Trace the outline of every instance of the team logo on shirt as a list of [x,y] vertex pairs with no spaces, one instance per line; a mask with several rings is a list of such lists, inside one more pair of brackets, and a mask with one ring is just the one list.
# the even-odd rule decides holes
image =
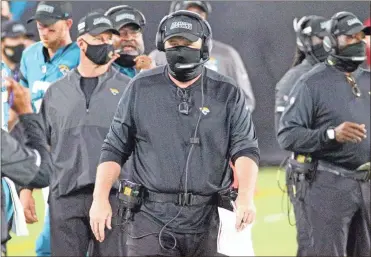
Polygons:
[[61,73],[64,75],[69,71],[70,71],[70,68],[66,65],[62,65],[64,64],[60,65],[58,66],[60,67],[58,67]]
[[215,71],[218,72],[218,65],[219,67],[218,60],[214,57],[210,57],[209,61],[207,62],[206,62],[205,66],[210,69]]
[[110,90],[113,95],[116,95],[120,92],[118,90],[114,88],[110,88]]
[[204,115],[206,115],[211,111],[206,107],[201,107],[200,110]]

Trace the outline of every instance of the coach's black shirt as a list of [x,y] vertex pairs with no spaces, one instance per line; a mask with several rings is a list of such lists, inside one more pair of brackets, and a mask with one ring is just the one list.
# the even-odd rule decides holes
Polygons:
[[[316,65],[313,69],[300,78],[291,92],[290,98],[296,96],[295,100],[285,111],[282,116],[277,137],[281,147],[287,150],[300,153],[310,153],[314,159],[327,161],[345,168],[354,169],[365,163],[370,162],[371,158],[370,131],[370,71],[359,69],[353,75],[361,93],[360,97],[355,96],[352,92],[352,87],[347,81],[344,73],[326,63],[322,63]],[[361,124],[365,124],[367,132],[367,138],[363,139],[361,143],[352,143],[350,142],[342,144],[328,138],[326,132],[328,128],[338,126],[346,121]]]
[[[259,159],[259,153],[258,144],[254,127],[244,94],[231,79],[206,68],[203,74],[204,104],[202,109],[201,78],[192,85],[182,90],[186,95],[178,93],[180,89],[168,78],[166,66],[161,66],[154,69],[140,73],[131,81],[119,104],[109,132],[102,148],[100,162],[113,161],[123,165],[132,153],[132,171],[133,181],[141,184],[151,191],[167,193],[181,193],[184,189],[186,160],[191,147],[190,139],[193,135],[200,112],[202,113],[197,136],[200,138],[200,144],[195,146],[189,163],[188,182],[188,192],[201,195],[211,195],[229,186],[231,182],[232,173],[228,167],[229,159],[233,161],[242,156],[246,156],[258,163]],[[215,206],[193,206],[185,207],[180,216],[167,226],[180,233],[197,232],[207,229],[207,225],[210,215],[216,210]],[[141,210],[151,216],[161,224],[166,223],[177,214],[180,207],[173,204],[161,204],[148,202],[143,205]],[[182,100],[187,101],[190,106],[189,115],[181,114],[178,107]]]

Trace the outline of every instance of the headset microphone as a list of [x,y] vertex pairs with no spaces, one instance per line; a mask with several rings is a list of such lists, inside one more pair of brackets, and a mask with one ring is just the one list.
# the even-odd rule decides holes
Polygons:
[[197,66],[205,64],[209,59],[208,57],[207,59],[201,62],[197,63],[192,63],[186,64],[176,63],[175,66],[176,69],[191,69],[197,67]]

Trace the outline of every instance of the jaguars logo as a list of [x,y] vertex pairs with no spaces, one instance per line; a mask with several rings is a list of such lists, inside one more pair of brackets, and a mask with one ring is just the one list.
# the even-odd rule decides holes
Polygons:
[[206,67],[217,72],[218,72],[219,68],[219,64],[218,60],[214,57],[210,57],[209,61],[205,64]]
[[70,71],[70,68],[66,65],[62,65],[64,64],[60,65],[58,66],[60,67],[58,67],[60,71],[63,75],[67,75],[65,74]]
[[115,88],[110,88],[110,90],[113,95],[116,95],[120,92]]

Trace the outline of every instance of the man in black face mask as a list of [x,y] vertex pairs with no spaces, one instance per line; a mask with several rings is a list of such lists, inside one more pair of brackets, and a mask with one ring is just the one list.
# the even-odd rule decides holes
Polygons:
[[15,21],[10,21],[2,23],[1,37],[2,61],[10,68],[12,72],[11,76],[18,82],[20,78],[19,70],[19,66],[21,59],[23,51],[25,48],[25,41],[27,37],[33,36],[32,34],[27,32],[23,24]]
[[112,213],[108,196],[113,184],[119,176],[121,168],[127,161],[129,157],[133,160],[132,171],[132,179],[134,183],[143,185],[144,197],[139,211],[134,214],[134,220],[129,223],[127,244],[129,256],[216,256],[219,220],[217,206],[218,192],[230,187],[232,180],[232,172],[229,166],[229,159],[235,164],[239,185],[239,192],[236,202],[236,229],[241,230],[254,221],[256,212],[253,199],[258,170],[259,152],[256,135],[245,95],[232,79],[204,67],[210,53],[211,29],[207,22],[197,14],[187,11],[178,11],[167,16],[161,21],[156,37],[156,46],[159,51],[165,51],[168,64],[141,73],[132,79],[119,104],[109,132],[102,147],[100,163],[98,167],[94,193],[94,200],[90,211],[91,225],[96,238],[101,242],[105,240],[105,228],[111,221]]
[[283,149],[296,153],[290,161],[291,168],[297,173],[296,180],[301,181],[306,179],[309,183],[309,187],[302,196],[308,216],[312,246],[308,256],[367,256],[371,253],[370,225],[370,162],[371,158],[370,131],[370,72],[358,67],[366,60],[364,37],[370,34],[370,27],[365,27],[362,23],[354,14],[347,12],[341,12],[334,15],[326,26],[327,34],[323,41],[324,48],[330,53],[326,62],[317,65],[310,71],[301,77],[294,87],[293,94],[288,97],[295,97],[283,114],[280,121],[277,138],[279,143]]
[[117,58],[113,64],[115,68],[119,69],[120,72],[132,78],[140,71],[150,69],[154,67],[154,63],[150,57],[144,54],[143,30],[146,23],[146,20],[143,14],[138,10],[126,5],[121,5],[110,8],[105,14],[114,22],[115,29],[116,29],[120,32],[120,36],[113,35],[113,44],[115,48],[120,54],[119,58]]
[[[325,27],[327,19],[319,16],[312,15],[310,16],[305,16],[300,19],[295,18],[293,22],[296,39],[297,50],[293,67],[287,71],[287,72],[277,84],[276,87],[275,122],[277,131],[280,118],[285,108],[290,103],[289,95],[292,88],[302,75],[311,70],[315,64],[325,61],[328,55],[323,46],[322,42],[323,38],[326,34]],[[304,192],[309,184],[304,181],[300,184],[292,182],[294,174],[288,169],[286,169],[286,183],[289,196],[294,208],[295,216],[295,221],[297,232],[297,241],[298,243],[297,256],[303,256],[307,255],[311,242],[309,233],[310,229],[304,204],[301,200],[301,197],[294,197],[292,187],[294,186]],[[290,96],[295,97],[294,92]]]
[[[40,110],[47,139],[52,153],[55,169],[51,174],[49,199],[51,236],[51,256],[85,256],[88,250],[89,241],[93,239],[89,224],[88,211],[91,204],[95,178],[95,171],[99,160],[100,148],[107,133],[121,95],[124,91],[130,79],[111,67],[112,62],[119,56],[115,55],[112,43],[112,34],[120,34],[113,27],[112,21],[101,13],[92,12],[80,20],[77,26],[79,35],[76,43],[80,49],[80,60],[78,66],[59,80],[53,83],[46,92]],[[120,227],[112,225],[108,234],[108,240],[103,244],[94,243],[93,256],[122,256],[125,246]],[[117,212],[117,202],[114,189],[110,195],[110,200],[114,210],[114,217]]]

